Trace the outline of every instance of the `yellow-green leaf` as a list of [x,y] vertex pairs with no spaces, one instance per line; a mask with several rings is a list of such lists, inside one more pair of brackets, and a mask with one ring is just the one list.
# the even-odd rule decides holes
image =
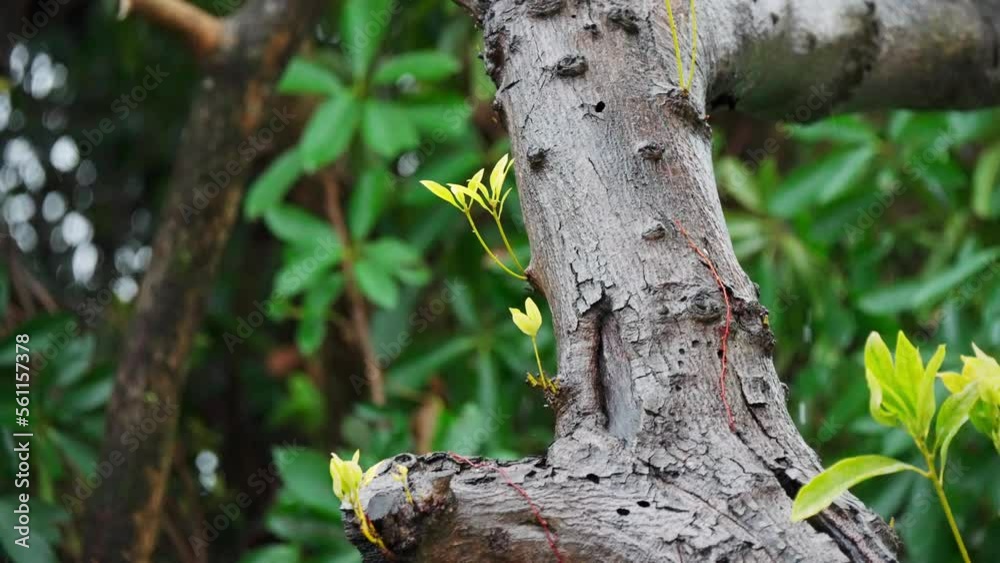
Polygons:
[[935,391],[936,374],[944,360],[946,351],[945,345],[940,345],[932,357],[925,366],[917,390],[917,414],[919,426],[923,432],[922,436],[926,437],[937,406]]
[[970,413],[979,396],[979,386],[976,381],[959,393],[951,395],[943,402],[936,421],[935,434],[935,450],[939,451],[941,474],[943,475],[946,466],[948,451],[951,442],[957,433],[969,418]]
[[873,477],[909,470],[924,474],[919,468],[892,458],[876,455],[868,455],[843,459],[815,477],[799,491],[793,504],[791,517],[793,521],[800,521],[815,515],[827,507],[842,494],[855,485]]

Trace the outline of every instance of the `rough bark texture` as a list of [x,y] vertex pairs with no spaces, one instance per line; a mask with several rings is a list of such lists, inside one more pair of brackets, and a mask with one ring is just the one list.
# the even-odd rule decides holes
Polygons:
[[[461,3],[484,22],[487,68],[498,86],[498,107],[511,134],[522,207],[533,252],[529,278],[548,299],[559,348],[556,440],[543,457],[505,464],[507,474],[531,496],[556,534],[563,561],[782,562],[897,562],[898,540],[885,523],[849,494],[809,522],[790,523],[791,498],[822,467],[787,415],[784,389],[770,360],[774,342],[754,285],[738,265],[727,232],[713,174],[707,107],[712,100],[763,114],[810,120],[833,111],[874,107],[970,107],[997,102],[995,1],[842,1],[818,2],[699,0],[700,60],[690,96],[679,91],[663,1],[466,0]],[[417,505],[407,505],[400,485],[385,472],[363,493],[365,508],[398,560],[429,562],[557,560],[527,502],[493,470],[458,464],[445,454],[404,457]],[[734,308],[726,391],[735,413],[736,432],[729,431],[720,394],[720,343],[725,301],[711,273],[674,224],[677,220],[714,262]],[[690,46],[687,2],[674,2],[686,65]],[[356,523],[347,526],[368,563],[388,559],[357,534]],[[835,93],[810,107],[811,89],[817,85]],[[800,118],[795,111],[801,103],[811,110]]]
[[109,404],[102,459],[110,462],[124,454],[124,461],[88,499],[83,558],[87,563],[148,562],[156,543],[187,361],[216,266],[238,213],[238,206],[254,159],[246,151],[249,139],[272,118],[270,103],[273,86],[288,59],[304,37],[306,26],[325,3],[319,0],[253,0],[225,22],[217,51],[206,60],[206,75],[199,85],[170,182],[170,191],[154,243],[154,256],[140,291],[126,348],[122,354]]

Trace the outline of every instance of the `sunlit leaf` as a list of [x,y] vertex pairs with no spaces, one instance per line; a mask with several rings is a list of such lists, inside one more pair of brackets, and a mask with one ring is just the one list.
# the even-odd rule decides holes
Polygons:
[[919,468],[892,458],[876,455],[867,455],[844,459],[822,472],[800,489],[794,501],[791,517],[793,521],[800,521],[815,515],[826,508],[851,487],[870,478],[909,470],[924,474]]
[[940,466],[940,472],[944,475],[950,444],[955,436],[968,419],[973,406],[979,398],[980,389],[978,383],[973,383],[957,394],[951,395],[943,402],[936,420],[934,450],[939,452]]

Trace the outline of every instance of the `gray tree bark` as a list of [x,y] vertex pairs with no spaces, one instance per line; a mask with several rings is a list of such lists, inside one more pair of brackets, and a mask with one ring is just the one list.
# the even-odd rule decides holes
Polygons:
[[[559,346],[556,439],[544,456],[502,464],[512,481],[527,492],[558,539],[555,551],[527,501],[489,463],[476,468],[443,454],[395,459],[408,467],[416,505],[407,504],[400,484],[389,477],[390,463],[363,494],[365,509],[398,562],[536,562],[560,560],[578,562],[896,562],[899,540],[883,521],[849,494],[806,523],[789,521],[793,496],[822,466],[787,414],[784,390],[771,361],[774,342],[755,288],[734,257],[714,180],[707,111],[726,105],[761,115],[808,121],[833,112],[886,107],[976,107],[1000,102],[997,44],[1000,3],[995,0],[907,1],[699,0],[699,63],[690,95],[679,91],[665,6],[662,1],[467,0],[461,3],[484,23],[487,67],[498,87],[497,104],[512,138],[522,209],[532,248],[530,280],[548,299]],[[679,229],[678,222],[711,259],[724,285],[733,313],[725,391],[735,416],[735,432],[729,427],[720,392],[721,345],[726,303],[713,275]],[[368,562],[389,560],[357,533],[357,522],[347,513],[348,531]],[[686,1],[675,4],[685,64],[689,64],[690,29]]]

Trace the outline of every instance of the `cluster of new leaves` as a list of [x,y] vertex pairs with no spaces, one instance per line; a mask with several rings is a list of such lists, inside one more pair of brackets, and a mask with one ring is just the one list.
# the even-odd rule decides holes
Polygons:
[[[1000,387],[1000,368],[995,360],[976,348],[976,357],[962,357],[966,367],[962,373],[942,373],[941,377],[952,394],[937,408],[935,385],[940,367],[945,358],[945,346],[941,345],[925,366],[920,351],[899,331],[894,359],[880,335],[871,333],[865,348],[865,374],[870,394],[869,408],[872,418],[882,425],[902,428],[908,433],[928,464],[926,470],[894,458],[878,455],[867,455],[844,459],[829,468],[800,489],[793,506],[792,520],[801,520],[817,514],[849,488],[870,478],[902,471],[912,471],[929,479],[937,490],[945,512],[965,560],[969,559],[943,490],[944,478],[949,448],[953,439],[976,408],[976,427],[996,441],[1000,408],[998,398]],[[932,420],[934,424],[933,440],[930,439]]]
[[940,374],[942,381],[954,397],[962,397],[960,404],[963,409],[971,402],[968,414],[970,420],[976,429],[991,439],[998,453],[1000,453],[1000,366],[997,361],[973,344],[974,356],[962,356],[963,368],[962,373],[948,372]]

